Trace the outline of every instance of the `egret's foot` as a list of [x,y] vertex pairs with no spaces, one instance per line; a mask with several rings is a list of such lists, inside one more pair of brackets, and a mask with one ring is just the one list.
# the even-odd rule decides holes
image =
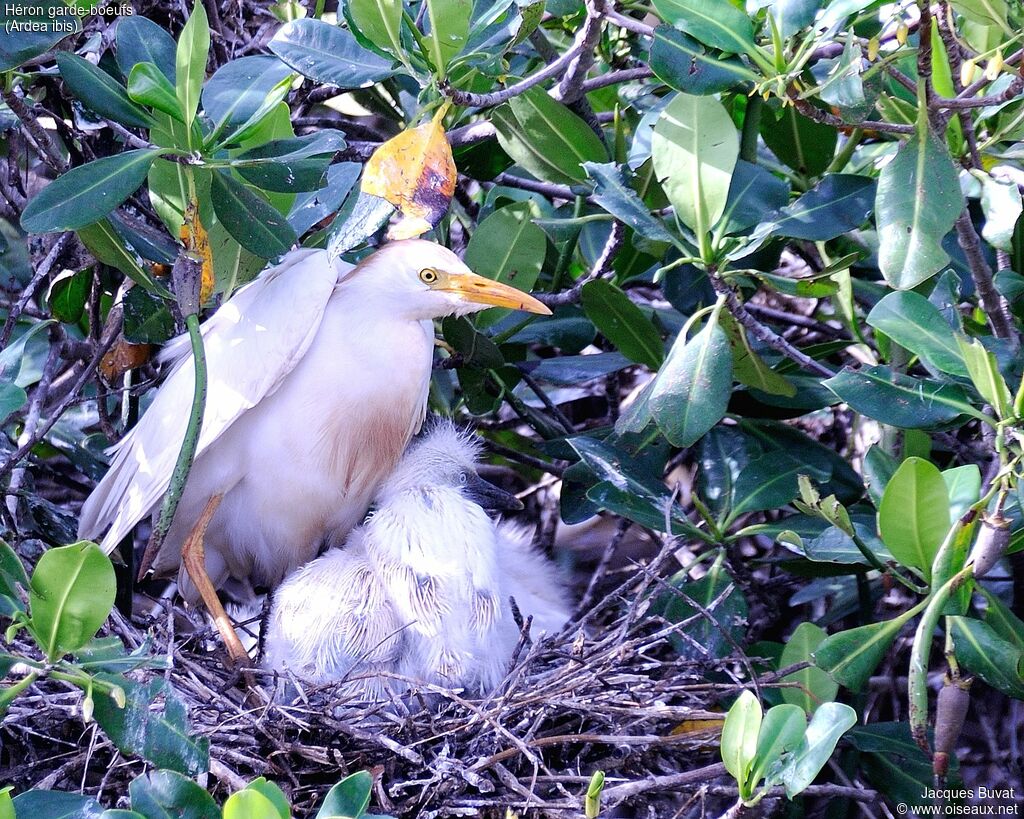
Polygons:
[[231,669],[251,667],[253,663],[236,632],[230,619],[223,606],[207,573],[205,563],[205,552],[203,540],[206,530],[222,499],[223,495],[215,495],[210,498],[198,520],[186,539],[182,551],[182,561],[187,573],[195,586],[207,610],[213,619],[229,657],[229,665]]

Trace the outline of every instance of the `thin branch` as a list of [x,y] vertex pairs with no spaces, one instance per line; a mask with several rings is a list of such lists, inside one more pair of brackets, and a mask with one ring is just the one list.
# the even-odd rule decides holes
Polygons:
[[1024,78],[1017,75],[1010,83],[1002,93],[979,97],[967,98],[958,97],[954,98],[936,97],[932,100],[932,105],[941,109],[961,110],[979,108],[1003,104],[1017,98],[1024,90]]
[[855,128],[900,134],[912,134],[915,130],[915,125],[893,123],[877,121],[865,121],[857,123],[849,123],[830,113],[818,108],[808,101],[800,98],[797,90],[791,87],[786,91],[797,111],[816,122],[840,129],[850,129]]
[[69,166],[51,137],[42,126],[23,98],[18,95],[13,89],[4,89],[1,94],[4,101],[25,127],[27,133],[32,137],[37,151],[46,164],[59,173],[64,172]]
[[513,175],[503,171],[495,177],[494,181],[499,184],[537,193],[553,199],[573,200],[577,194],[574,189],[568,186],[534,180]]
[[811,372],[824,377],[833,377],[836,373],[832,369],[810,357],[792,345],[782,337],[761,323],[749,313],[739,298],[734,288],[722,279],[719,275],[712,273],[709,278],[716,292],[725,296],[726,306],[733,317],[757,338]]
[[998,337],[1010,341],[1014,347],[1018,346],[1018,341],[1008,309],[1002,297],[994,286],[992,270],[981,248],[980,239],[966,207],[956,221],[955,225],[959,244],[965,253],[979,299],[994,333]]
[[625,236],[624,225],[616,220],[612,225],[612,229],[600,255],[589,273],[577,280],[570,289],[559,293],[547,294],[535,294],[537,299],[547,306],[552,307],[576,303],[580,300],[582,290],[585,284],[598,279],[604,277],[611,268],[616,255],[621,247]]
[[585,81],[582,85],[583,92],[588,93],[593,90],[624,82],[636,81],[653,77],[655,73],[647,66],[636,67],[611,71]]
[[440,83],[439,90],[457,105],[469,107],[484,108],[499,105],[562,73],[571,62],[579,56],[582,45],[578,40],[576,44],[556,60],[535,73],[512,85],[498,91],[482,94],[465,91],[451,87],[447,81]]
[[607,21],[619,27],[641,35],[650,37],[653,36],[654,28],[639,20],[622,14],[610,8],[605,14]]
[[50,249],[18,299],[10,308],[8,315],[0,335],[0,349],[6,348],[18,319],[34,296],[39,287],[52,271],[74,237],[73,233],[68,232],[60,235]]
[[587,74],[594,64],[597,46],[601,36],[603,18],[606,13],[609,0],[586,0],[587,19],[577,39],[580,49],[569,65],[555,95],[559,99],[569,106],[581,99],[584,94],[583,84]]

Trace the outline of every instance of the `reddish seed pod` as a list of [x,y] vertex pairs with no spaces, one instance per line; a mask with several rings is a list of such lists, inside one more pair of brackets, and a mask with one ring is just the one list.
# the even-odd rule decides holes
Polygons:
[[953,752],[965,720],[970,700],[969,689],[972,679],[951,679],[947,677],[944,685],[938,694],[935,721],[935,749],[933,755],[933,772],[936,777],[944,778],[948,772],[950,756]]
[[991,516],[983,516],[979,533],[971,555],[971,561],[974,567],[974,578],[983,578],[1001,558],[1009,545],[1010,537],[1010,520],[998,514]]

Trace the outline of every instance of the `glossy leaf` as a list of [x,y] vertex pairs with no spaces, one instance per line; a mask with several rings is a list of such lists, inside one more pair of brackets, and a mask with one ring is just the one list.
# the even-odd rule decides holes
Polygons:
[[812,189],[773,216],[769,222],[758,228],[754,235],[783,236],[810,241],[826,241],[849,232],[863,225],[871,214],[875,188],[874,180],[867,177],[847,174],[832,174],[825,177]]
[[301,74],[320,83],[336,85],[341,89],[364,88],[395,73],[390,62],[362,48],[350,32],[319,20],[305,18],[290,22],[281,28],[270,42],[267,47],[282,60]]
[[880,533],[887,547],[901,564],[920,569],[926,578],[930,578],[933,560],[949,529],[949,498],[946,484],[938,468],[928,461],[915,457],[906,459],[888,482],[879,507],[878,521]]
[[277,785],[263,777],[257,777],[248,784],[245,790],[251,790],[257,792],[271,803],[281,819],[291,819],[291,807],[286,795]]
[[653,31],[650,55],[650,67],[657,77],[677,91],[695,95],[706,95],[724,92],[741,83],[756,80],[756,75],[735,58],[727,58],[719,53],[707,51],[702,44],[672,26],[660,25]]
[[128,96],[136,102],[148,106],[173,117],[180,122],[184,122],[184,115],[174,87],[168,79],[154,63],[139,63],[134,66],[128,78]]
[[265,259],[272,259],[287,252],[296,241],[294,232],[283,215],[257,194],[224,172],[214,172],[212,180],[211,195],[213,206],[218,218],[236,241],[249,251]]
[[190,126],[197,114],[201,91],[203,85],[210,46],[210,33],[207,15],[203,3],[197,0],[193,4],[192,11],[178,39],[176,54],[176,94],[185,118],[185,124]]
[[469,32],[470,20],[473,5],[471,0],[426,0],[427,10],[427,19],[429,23],[429,55],[440,78],[444,78],[447,65],[461,50]]
[[380,49],[391,52],[397,56],[402,54],[401,34],[402,14],[402,4],[391,0],[350,0],[346,4],[345,12],[356,26],[361,34]]
[[837,143],[837,131],[829,126],[818,123],[798,113],[792,105],[784,108],[778,121],[766,114],[762,116],[761,135],[772,152],[786,165],[804,176],[815,177],[823,173],[832,161]]
[[811,475],[817,480],[827,480],[828,473],[805,461],[778,451],[772,451],[751,460],[737,477],[733,492],[734,498],[731,517],[750,512],[771,509],[783,506],[798,496],[798,475]]
[[[801,688],[781,688],[780,692],[783,700],[799,707],[808,714],[812,714],[824,703],[834,700],[838,691],[838,684],[824,671],[812,665],[808,668],[783,677],[780,682],[797,683]],[[801,622],[787,641],[778,664],[781,669],[800,662],[812,660],[813,653],[827,636],[823,629],[811,622]]]
[[583,120],[561,103],[551,98],[542,88],[535,86],[491,112],[491,119],[495,127],[499,144],[521,167],[543,180],[570,185],[583,182],[588,178],[582,163],[589,162],[600,163],[608,161],[607,151],[602,141]]
[[959,351],[966,366],[967,374],[981,396],[996,412],[1000,418],[1008,418],[1012,416],[1012,398],[1008,387],[1000,371],[995,356],[990,352],[976,339],[968,343],[963,337],[957,338]]
[[77,323],[83,315],[92,279],[92,270],[85,269],[76,272],[66,271],[55,278],[51,284],[47,298],[47,302],[51,315],[60,321],[67,323]]
[[770,215],[782,210],[789,202],[789,185],[762,167],[741,159],[736,162],[731,181],[726,206],[715,232],[726,235],[742,232],[770,218]]
[[330,789],[314,819],[359,819],[368,809],[373,783],[373,777],[366,771],[359,771],[348,776]]
[[1012,249],[1012,241],[1015,229],[1024,209],[1024,202],[1016,184],[1011,181],[997,180],[985,173],[982,177],[982,190],[981,203],[985,218],[981,236],[993,247],[1008,251]]
[[956,616],[949,618],[950,632],[956,658],[968,671],[981,677],[986,683],[1007,696],[1024,700],[1024,651],[1019,646],[1001,638],[993,628],[985,622],[971,618]]
[[912,609],[895,618],[835,633],[824,640],[813,652],[814,663],[825,671],[837,682],[853,692],[863,691],[871,675],[878,666],[901,630],[916,612]]
[[261,107],[273,89],[292,74],[292,69],[278,58],[266,54],[239,58],[224,64],[207,81],[202,92],[202,102],[204,111],[214,124],[215,128],[235,127],[247,122]]
[[14,797],[12,801],[17,819],[43,819],[100,819],[104,809],[95,799],[81,794],[59,791],[31,789]]
[[123,76],[127,79],[137,64],[144,63],[153,63],[174,88],[176,74],[176,44],[165,28],[140,15],[136,14],[119,18],[116,30],[116,62]]
[[941,371],[962,377],[969,375],[953,329],[934,305],[921,295],[911,291],[898,291],[889,294],[877,303],[867,317],[868,324],[884,333],[892,340],[924,359]]
[[221,819],[221,812],[208,792],[190,779],[177,772],[162,770],[157,770],[135,778],[129,785],[132,808],[151,819]]
[[662,19],[706,45],[730,53],[742,54],[754,52],[756,48],[753,37],[753,28],[751,19],[727,0],[654,0],[653,5]]
[[330,162],[335,154],[344,148],[346,144],[341,132],[326,129],[304,136],[273,140],[241,154],[232,162],[232,167],[245,179],[265,191],[291,192],[316,190],[320,188]]
[[944,470],[942,474],[949,495],[950,523],[954,523],[980,498],[981,482],[981,471],[975,463],[961,466]]
[[354,162],[340,162],[329,166],[326,173],[326,181],[324,187],[312,192],[297,195],[288,216],[288,222],[299,236],[337,211],[355,184],[362,169],[362,164]]
[[73,54],[62,52],[57,55],[56,60],[64,82],[72,92],[77,97],[92,111],[127,126],[140,127],[149,127],[153,124],[150,115],[130,98],[125,88],[106,72],[84,59]]
[[49,659],[55,660],[84,646],[104,623],[113,606],[116,584],[112,565],[108,557],[92,542],[82,541],[73,545],[50,549],[40,559],[31,577],[30,604],[32,627],[42,650]]
[[[765,714],[758,735],[755,762],[748,775],[747,784],[747,792],[753,792],[759,783],[783,755],[794,750],[802,742],[807,726],[807,718],[804,712],[799,706],[791,704],[782,704],[771,707]],[[784,692],[788,689],[780,689]]]
[[959,385],[916,378],[892,372],[888,367],[874,366],[854,370],[846,369],[822,383],[856,411],[885,423],[904,428],[928,428],[950,421],[962,414],[978,417],[982,414],[974,408],[967,394]]
[[761,706],[756,697],[751,691],[745,689],[731,707],[728,712],[722,728],[721,745],[721,756],[727,770],[742,788],[747,781],[757,755],[758,737],[761,729],[763,713]]
[[739,141],[735,126],[722,104],[715,98],[678,94],[668,105],[655,127],[652,139],[652,156],[656,172],[679,219],[701,237],[718,221],[725,209],[732,173],[738,157]]
[[142,183],[155,159],[162,153],[163,149],[140,149],[102,158],[70,170],[48,185],[29,202],[22,214],[21,223],[23,229],[31,233],[43,233],[84,228],[105,216],[127,199]]
[[656,241],[674,243],[675,239],[668,231],[660,219],[652,215],[650,210],[635,191],[627,184],[619,167],[614,163],[601,163],[585,162],[582,167],[595,184],[594,200],[598,205],[644,237]]
[[664,357],[664,349],[659,332],[639,307],[620,289],[606,280],[596,280],[584,284],[582,292],[582,304],[586,313],[601,333],[625,355],[633,360],[655,369],[660,365]]
[[818,774],[828,761],[842,735],[857,723],[857,715],[853,708],[843,703],[830,702],[821,706],[813,715],[801,743],[786,760],[779,771],[771,777],[771,781],[780,780],[785,787],[787,796],[791,799],[812,784]]
[[875,206],[879,240],[879,266],[886,281],[894,288],[911,289],[942,270],[949,258],[941,243],[964,207],[956,170],[945,145],[936,138],[927,127],[921,126],[916,135],[901,147],[895,158],[882,169],[879,179]]
[[649,400],[651,415],[668,440],[676,446],[683,447],[692,446],[724,416],[732,386],[732,358],[727,336],[717,322],[712,322],[688,340],[678,336],[665,362],[656,376]]

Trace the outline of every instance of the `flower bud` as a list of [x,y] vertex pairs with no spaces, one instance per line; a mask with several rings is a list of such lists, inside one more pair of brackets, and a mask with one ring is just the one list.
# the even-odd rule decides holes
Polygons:
[[973,83],[977,72],[977,66],[973,59],[968,59],[963,62],[961,66],[960,77],[961,85],[966,87]]
[[87,694],[82,703],[82,716],[83,722],[87,724],[92,721],[94,709],[94,701],[91,694]]
[[896,40],[901,46],[906,44],[909,32],[909,28],[902,20],[898,25],[896,31]]
[[1010,543],[1010,520],[998,514],[994,516],[984,515],[982,519],[980,529],[969,561],[974,565],[974,578],[983,578],[1002,557]]
[[997,51],[995,55],[987,63],[984,76],[987,80],[992,81],[996,80],[1000,74],[1004,65],[1004,60],[1001,52]]
[[880,47],[880,41],[878,37],[874,36],[869,41],[867,51],[867,58],[869,62],[873,62],[877,58]]

